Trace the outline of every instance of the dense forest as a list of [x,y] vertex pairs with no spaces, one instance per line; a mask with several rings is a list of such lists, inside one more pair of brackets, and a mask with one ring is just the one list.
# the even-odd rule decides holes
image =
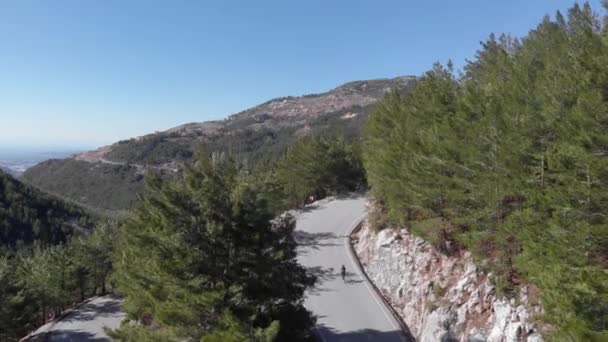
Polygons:
[[111,258],[116,232],[115,225],[105,224],[94,229],[91,234],[74,237],[64,244],[46,246],[36,243],[29,247],[0,252],[0,300],[3,304],[0,308],[0,340],[5,341],[17,340],[75,304],[98,294],[104,294],[111,290],[108,285],[111,268]]
[[565,16],[558,12],[554,20],[548,17],[523,39],[491,36],[457,77],[450,66],[437,65],[423,76],[406,96],[394,94],[386,98],[371,116],[366,131],[363,152],[365,169],[376,205],[376,229],[404,224],[448,254],[462,248],[472,251],[482,267],[493,275],[493,280],[502,295],[508,296],[524,283],[540,288],[545,314],[541,318],[553,327],[546,337],[557,340],[607,340],[608,334],[608,29],[589,5],[573,6]]
[[275,176],[282,189],[281,193],[283,199],[294,207],[304,202],[311,196],[315,199],[322,198],[329,195],[362,189],[366,182],[358,143],[348,143],[342,135],[322,135],[305,137],[297,141],[277,162]]
[[189,338],[206,341],[235,340],[301,340],[309,338],[312,319],[302,305],[302,296],[306,287],[313,281],[295,260],[294,222],[288,215],[276,219],[261,191],[251,182],[241,181],[234,163],[217,158],[200,157],[195,164],[187,168],[183,177],[175,182],[148,181],[146,194],[122,227],[122,232],[115,264],[118,289],[125,297],[124,307],[132,320],[146,323],[139,325],[126,325],[112,334],[115,339],[127,341],[156,340],[178,340]]
[[117,340],[130,341],[154,340],[166,341],[194,338],[207,341],[242,340],[309,340],[314,319],[302,305],[302,294],[314,281],[295,260],[294,221],[281,212],[305,204],[309,199],[359,189],[365,182],[357,145],[348,143],[341,134],[308,137],[299,140],[275,162],[262,164],[252,168],[236,162],[226,153],[200,153],[177,177],[168,178],[156,173],[148,173],[145,194],[120,222],[101,222],[81,209],[33,189],[6,175],[2,177],[3,200],[0,214],[3,224],[3,250],[0,254],[0,325],[0,340],[16,340],[78,302],[93,295],[116,291],[125,296],[125,307],[131,323],[110,334]]
[[25,185],[4,172],[0,170],[0,246],[12,246],[31,245],[35,240],[45,245],[65,242],[70,235],[76,230],[86,230],[91,228],[91,221],[90,216],[77,206],[68,204],[61,200],[45,194],[29,186]]
[[24,182],[39,187],[47,192],[59,195],[101,214],[114,214],[119,211],[126,210],[135,202],[137,196],[143,189],[143,173],[138,170],[136,166],[99,163],[92,164],[88,162],[69,158],[64,160],[49,160],[39,164],[27,170],[23,177]]
[[322,196],[355,189],[364,181],[361,165],[349,144],[340,136],[319,136],[299,140],[277,163],[258,167],[252,170],[236,163],[225,154],[200,152],[194,163],[190,163],[177,179],[168,181],[152,176],[147,179],[145,194],[122,225],[114,258],[115,271],[113,276],[119,292],[124,295],[128,321],[119,329],[110,333],[117,341],[178,341],[189,338],[204,341],[300,341],[311,340],[314,318],[302,305],[304,290],[315,281],[296,261],[296,245],[293,235],[295,223],[289,214],[281,214],[286,209],[304,204],[310,196]]
[[111,269],[111,258],[116,229],[113,223],[100,223],[93,229],[97,219],[82,209],[36,190],[1,172],[0,174],[0,297],[0,340],[7,341],[16,340],[73,304],[98,293],[106,293]]

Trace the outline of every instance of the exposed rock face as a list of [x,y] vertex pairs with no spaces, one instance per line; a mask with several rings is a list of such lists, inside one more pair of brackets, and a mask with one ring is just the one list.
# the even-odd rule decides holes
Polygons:
[[542,311],[542,306],[530,304],[527,287],[523,287],[517,297],[511,300],[499,299],[487,275],[477,269],[472,260],[469,252],[464,252],[457,256],[449,257],[438,252],[429,243],[418,237],[414,236],[405,229],[386,229],[375,235],[366,223],[356,237],[355,248],[367,273],[409,327],[413,335],[420,341],[489,341],[493,342],[512,341],[523,341],[534,342],[543,341],[531,316]]

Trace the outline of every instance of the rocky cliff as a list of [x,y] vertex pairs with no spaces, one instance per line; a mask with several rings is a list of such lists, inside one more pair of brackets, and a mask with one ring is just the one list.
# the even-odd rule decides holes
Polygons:
[[354,237],[355,249],[368,275],[402,318],[418,341],[506,341],[522,341],[535,342],[543,341],[534,317],[544,309],[537,302],[537,294],[534,290],[524,286],[515,298],[507,299],[499,298],[487,275],[475,266],[470,253],[462,252],[454,256],[446,256],[439,252],[424,240],[411,234],[407,229],[385,229],[376,234],[365,223],[361,230]]

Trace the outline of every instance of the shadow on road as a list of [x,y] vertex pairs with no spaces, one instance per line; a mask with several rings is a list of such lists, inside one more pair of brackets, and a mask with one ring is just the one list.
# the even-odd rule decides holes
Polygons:
[[359,276],[355,273],[351,272],[346,272],[346,276],[344,282],[347,284],[356,284],[364,282],[364,280]]
[[322,292],[329,292],[334,290],[329,289],[322,286],[324,282],[334,279],[339,276],[334,270],[333,268],[324,268],[320,266],[315,266],[313,267],[309,267],[306,269],[308,274],[315,277],[315,281],[313,285],[309,287],[308,291],[310,295],[317,295]]
[[47,335],[44,341],[53,342],[107,342],[110,340],[106,338],[95,337],[95,334],[87,332],[68,330],[58,330],[52,332]]
[[[341,276],[340,272],[335,270],[334,268],[324,268],[320,266],[316,266],[312,267],[309,267],[306,269],[308,274],[315,277],[315,282],[313,286],[309,288],[309,292],[313,295],[322,292],[335,291],[330,289],[323,287],[323,283],[336,279],[339,279]],[[355,273],[351,272],[346,272],[346,276],[343,282],[348,285],[359,284],[365,281]]]
[[391,331],[381,331],[370,329],[342,332],[320,324],[317,328],[320,335],[328,342],[371,342],[400,342],[404,341],[404,335],[399,330]]
[[339,200],[352,199],[358,199],[365,196],[365,191],[360,191],[358,192],[342,193],[335,196],[335,198]]
[[294,231],[294,237],[299,246],[308,247],[312,249],[317,250],[323,247],[328,247],[339,246],[342,244],[331,242],[327,242],[327,240],[336,239],[339,237],[333,233],[326,232],[318,233],[311,233],[299,230]]
[[77,310],[69,314],[61,320],[61,322],[70,323],[88,321],[101,318],[108,317],[115,314],[121,310],[120,297],[111,297],[111,299],[103,302],[93,303],[88,303],[83,305]]
[[315,266],[313,267],[308,267],[307,269],[307,273],[315,277],[317,281],[315,282],[318,283],[322,282],[333,279],[338,275],[334,272],[334,268],[324,268],[320,266]]

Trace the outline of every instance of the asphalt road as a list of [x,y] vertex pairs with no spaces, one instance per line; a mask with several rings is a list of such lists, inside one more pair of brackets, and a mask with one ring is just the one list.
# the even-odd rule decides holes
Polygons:
[[[396,321],[365,279],[348,250],[348,233],[365,214],[365,197],[352,197],[333,200],[321,200],[301,212],[296,213],[296,238],[299,242],[298,261],[319,278],[315,287],[307,292],[304,305],[318,317],[317,332],[321,339],[326,342],[345,341],[353,342],[370,341],[385,342],[406,341]],[[342,281],[340,269],[343,264],[347,269],[346,279]]]
[[58,322],[51,323],[40,328],[36,335],[47,338],[44,339],[36,338],[35,341],[56,342],[102,342],[111,341],[109,337],[104,333],[103,327],[117,328],[124,317],[124,313],[120,312],[120,298],[112,296],[103,296],[95,299],[81,306],[77,309],[71,312]]
[[[356,342],[368,341],[383,342],[406,341],[396,321],[365,279],[348,250],[348,232],[365,215],[365,200],[363,196],[319,201],[304,210],[297,212],[296,238],[299,242],[298,261],[319,278],[317,284],[306,293],[305,306],[318,317],[316,330],[322,341],[329,342],[343,341]],[[48,324],[38,330],[37,335],[46,336],[44,341],[59,342],[94,342],[111,341],[103,330],[104,326],[116,329],[125,316],[120,310],[120,298],[109,296],[97,298],[75,310],[58,322]],[[347,268],[346,279],[342,280],[339,270],[343,264]]]

